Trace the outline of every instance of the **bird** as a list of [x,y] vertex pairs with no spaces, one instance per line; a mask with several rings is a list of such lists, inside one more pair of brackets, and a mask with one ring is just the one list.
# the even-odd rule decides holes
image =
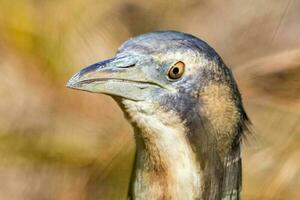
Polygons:
[[128,198],[134,200],[190,200],[241,199],[242,175],[241,144],[248,129],[249,119],[245,111],[240,93],[232,72],[215,50],[204,41],[190,34],[176,31],[158,31],[143,34],[133,37],[124,42],[113,57],[104,61],[98,62],[82,69],[68,81],[67,87],[88,92],[105,94],[111,96],[118,104],[133,127],[136,147],[136,151]]

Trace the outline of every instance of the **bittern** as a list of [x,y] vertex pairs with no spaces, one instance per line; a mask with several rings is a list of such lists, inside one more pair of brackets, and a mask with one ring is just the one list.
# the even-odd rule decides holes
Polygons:
[[203,41],[189,34],[172,31],[163,31],[144,34],[130,39],[121,46],[113,58],[92,65],[81,70],[70,79],[67,86],[71,88],[97,93],[107,94],[113,97],[121,107],[127,117],[131,121],[135,131],[136,151],[135,166],[132,174],[129,198],[146,200],[155,199],[176,199],[181,200],[204,199],[240,199],[241,185],[241,140],[247,126],[248,119],[244,109],[239,91],[231,71],[225,64],[213,48]]

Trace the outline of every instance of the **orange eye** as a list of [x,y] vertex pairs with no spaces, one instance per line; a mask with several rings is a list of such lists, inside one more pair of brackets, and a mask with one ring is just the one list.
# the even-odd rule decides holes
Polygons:
[[176,63],[169,69],[168,76],[171,79],[176,79],[180,78],[183,74],[184,73],[185,65],[183,62],[180,61]]

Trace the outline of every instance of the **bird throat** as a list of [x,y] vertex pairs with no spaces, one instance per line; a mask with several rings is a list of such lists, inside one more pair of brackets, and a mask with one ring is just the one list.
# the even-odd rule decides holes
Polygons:
[[136,156],[134,169],[131,180],[130,198],[135,200],[144,199],[173,200],[222,199],[240,199],[241,181],[241,167],[240,146],[238,145],[230,151],[223,158],[218,151],[217,144],[212,137],[211,129],[202,125],[206,124],[210,124],[196,117],[193,117],[194,122],[188,122],[182,121],[176,112],[163,110],[159,106],[152,103],[142,102],[135,102],[128,100],[123,100],[123,108],[128,115],[133,124],[135,131],[136,149]]
[[137,149],[135,165],[135,169],[132,180],[131,199],[187,199],[201,199],[201,170],[200,163],[195,152],[192,148],[187,137],[187,131],[183,123],[174,111],[164,111],[156,107],[152,104],[137,102],[139,103],[125,100],[124,103],[126,109],[135,125],[135,133]]

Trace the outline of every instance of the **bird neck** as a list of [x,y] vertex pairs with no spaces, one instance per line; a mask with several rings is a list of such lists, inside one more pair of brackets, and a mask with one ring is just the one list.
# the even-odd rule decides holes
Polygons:
[[[140,105],[129,101],[124,103],[127,111],[135,128],[135,135],[137,150],[134,170],[131,182],[131,199],[185,199],[189,200],[200,199],[238,199],[238,194],[231,191],[237,192],[235,187],[228,192],[227,188],[230,188],[231,180],[235,181],[235,174],[236,168],[230,168],[234,173],[230,173],[230,170],[226,170],[226,166],[218,157],[218,152],[211,150],[201,148],[206,145],[216,148],[209,143],[210,139],[205,137],[210,134],[196,134],[188,129],[178,116],[174,112],[170,111],[166,112],[158,108],[148,107],[154,105]],[[193,122],[190,126],[202,124],[199,122]],[[201,131],[196,126],[194,130]],[[207,135],[200,137],[198,135]]]
[[[133,109],[141,109],[136,107],[130,107],[130,113],[134,113],[131,117],[135,123],[137,151],[135,165],[135,169],[132,186],[133,199],[199,199],[201,196],[201,174],[200,163],[197,159],[197,155],[193,150],[186,136],[187,134],[185,127],[175,113],[169,112],[164,112],[158,109],[155,109],[155,113],[143,112]],[[154,110],[152,109],[143,109],[146,110]]]

